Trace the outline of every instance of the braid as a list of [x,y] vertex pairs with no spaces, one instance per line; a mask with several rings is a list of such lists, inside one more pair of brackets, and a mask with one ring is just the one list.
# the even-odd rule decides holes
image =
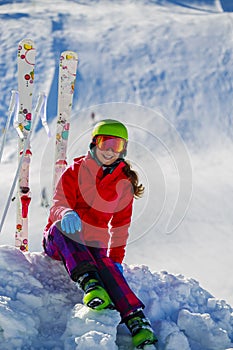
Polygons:
[[131,169],[131,166],[129,162],[124,160],[125,166],[123,169],[124,174],[128,177],[132,184],[133,188],[134,197],[138,199],[138,198],[142,197],[145,188],[144,187],[142,184],[139,184],[139,180],[138,175],[135,171]]

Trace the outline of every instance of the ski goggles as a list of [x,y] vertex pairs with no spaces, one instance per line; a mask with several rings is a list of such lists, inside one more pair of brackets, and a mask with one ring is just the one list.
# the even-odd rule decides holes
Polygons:
[[97,137],[96,135],[96,145],[101,151],[105,151],[109,149],[112,149],[114,153],[119,153],[123,152],[126,148],[126,141],[123,139],[118,137],[102,135],[98,135]]

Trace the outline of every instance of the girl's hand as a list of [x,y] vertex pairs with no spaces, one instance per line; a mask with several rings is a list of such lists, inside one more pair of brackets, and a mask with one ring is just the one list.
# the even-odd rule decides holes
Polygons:
[[63,217],[61,221],[61,227],[64,232],[68,234],[73,234],[78,231],[79,233],[81,230],[81,220],[78,214],[74,211],[68,211]]
[[121,273],[122,275],[123,273],[123,266],[119,263],[115,263],[115,265],[119,270]]

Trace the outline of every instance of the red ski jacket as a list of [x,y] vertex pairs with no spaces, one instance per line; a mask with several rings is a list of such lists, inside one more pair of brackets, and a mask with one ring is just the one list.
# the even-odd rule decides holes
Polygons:
[[123,160],[114,168],[112,172],[104,176],[103,168],[89,155],[74,159],[74,163],[64,172],[59,181],[54,196],[54,203],[50,210],[50,216],[44,234],[47,237],[50,226],[57,221],[61,220],[64,214],[68,211],[73,210],[77,212],[82,221],[82,234],[86,243],[99,242],[101,245],[109,248],[109,256],[115,262],[121,263],[125,254],[125,248],[128,236],[128,229],[130,225],[132,213],[133,195],[133,191],[132,184],[123,171],[125,164]]

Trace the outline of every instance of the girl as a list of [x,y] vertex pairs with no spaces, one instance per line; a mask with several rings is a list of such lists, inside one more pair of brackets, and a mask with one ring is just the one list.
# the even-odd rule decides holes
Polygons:
[[89,307],[96,310],[107,308],[114,308],[118,310],[122,319],[132,334],[134,346],[142,349],[145,344],[152,344],[157,341],[149,322],[142,311],[144,305],[131,290],[122,274],[122,263],[125,254],[125,250],[132,213],[133,197],[139,198],[143,193],[144,189],[138,182],[138,176],[124,159],[127,151],[128,132],[125,125],[115,120],[108,119],[100,122],[94,127],[90,149],[87,155],[74,159],[74,163],[64,172],[59,181],[55,191],[53,205],[50,210],[49,220],[44,232],[44,251],[52,258],[62,260],[70,277],[84,292],[83,302]]

